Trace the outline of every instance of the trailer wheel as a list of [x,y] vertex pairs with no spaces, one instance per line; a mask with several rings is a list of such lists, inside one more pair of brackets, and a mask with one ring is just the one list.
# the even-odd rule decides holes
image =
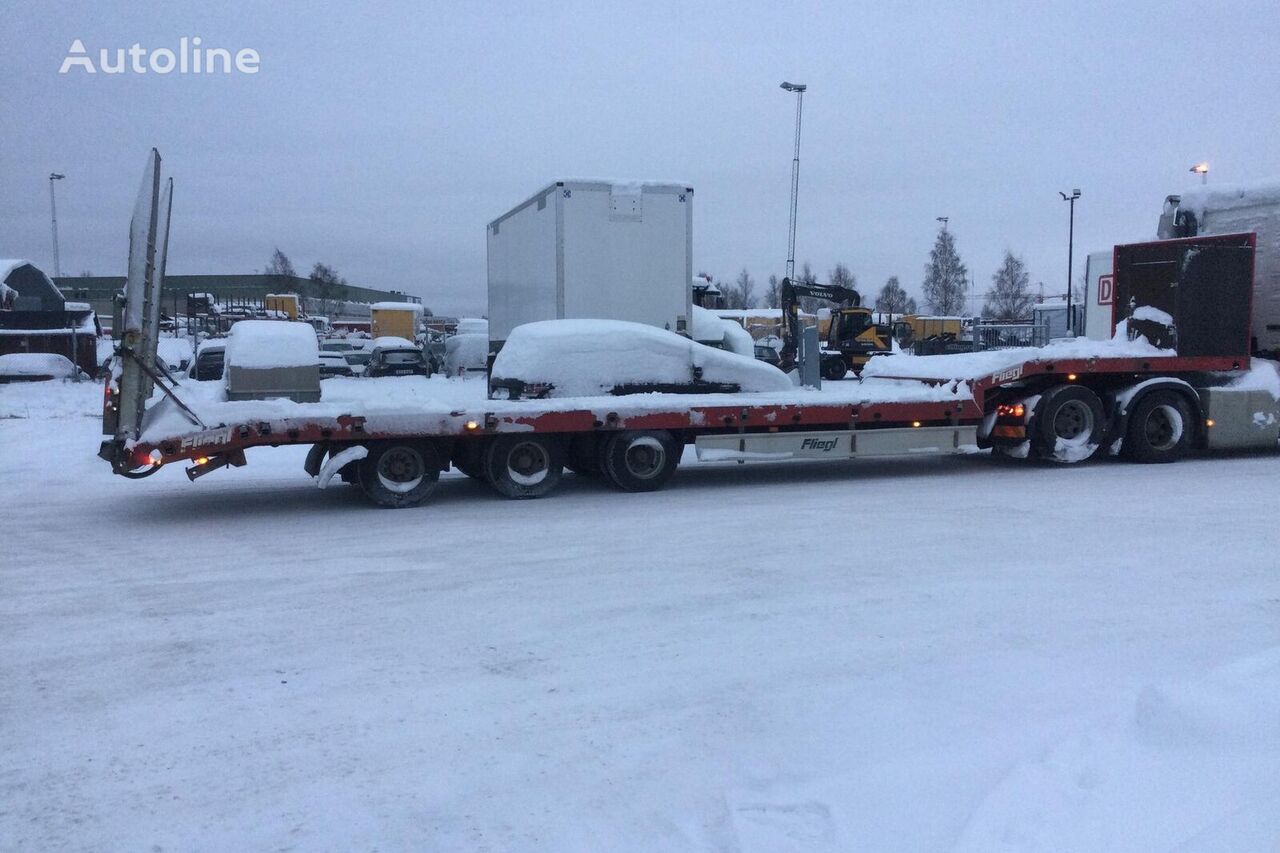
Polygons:
[[436,487],[441,469],[436,449],[427,442],[380,442],[369,445],[369,455],[358,463],[358,477],[361,488],[372,501],[381,507],[398,508],[417,506],[425,501]]
[[1065,464],[1083,461],[1093,457],[1101,447],[1107,430],[1105,412],[1099,397],[1088,388],[1077,385],[1060,385],[1045,392],[1036,408],[1032,439],[1032,448],[1038,458]]
[[1177,461],[1187,454],[1191,441],[1192,421],[1190,409],[1185,399],[1175,392],[1155,390],[1142,397],[1131,412],[1125,438],[1121,451],[1124,456],[1133,461],[1145,463],[1165,463]]
[[566,464],[570,471],[580,476],[599,476],[601,472],[599,439],[595,434],[584,433],[573,436],[569,441]]
[[611,436],[603,442],[600,455],[602,473],[618,488],[633,492],[655,491],[662,488],[673,474],[679,462],[681,446],[672,434],[666,431],[624,431]]
[[849,367],[842,356],[836,357],[832,357],[823,359],[820,366],[822,378],[825,380],[834,381],[843,379],[848,371]]
[[562,443],[557,437],[537,434],[513,434],[497,436],[489,444],[484,453],[484,468],[488,482],[503,496],[514,499],[538,498],[548,493],[560,482],[563,473],[564,455]]

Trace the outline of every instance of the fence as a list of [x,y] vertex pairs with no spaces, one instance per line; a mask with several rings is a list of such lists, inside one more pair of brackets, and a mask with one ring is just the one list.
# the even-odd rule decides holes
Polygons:
[[1042,324],[1017,324],[990,323],[973,325],[973,347],[974,351],[1023,347],[1035,347],[1047,344],[1049,340],[1049,326]]

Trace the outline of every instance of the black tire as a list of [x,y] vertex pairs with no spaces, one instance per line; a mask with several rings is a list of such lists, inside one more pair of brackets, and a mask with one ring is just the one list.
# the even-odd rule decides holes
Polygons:
[[655,491],[664,487],[679,463],[682,446],[668,431],[636,431],[628,430],[613,435],[601,442],[600,457],[601,471],[608,481],[624,491],[637,492]]
[[824,357],[820,365],[822,378],[825,380],[834,381],[843,379],[849,368],[843,357],[833,357]]
[[452,466],[468,477],[474,479],[485,480],[484,454],[486,447],[486,440],[481,438],[468,439],[459,440],[455,445],[451,462]]
[[441,468],[436,448],[427,442],[390,441],[370,444],[368,454],[358,465],[359,483],[366,496],[379,506],[386,508],[402,508],[420,505],[429,497],[437,485]]
[[566,467],[576,475],[595,477],[601,475],[600,452],[600,442],[597,435],[590,433],[574,435],[569,441],[566,462]]
[[1185,398],[1175,392],[1164,390],[1154,390],[1140,398],[1131,411],[1121,452],[1127,459],[1143,463],[1167,463],[1177,461],[1187,454],[1193,437],[1193,425],[1191,409]]
[[1092,390],[1080,385],[1059,385],[1044,393],[1036,407],[1031,439],[1033,452],[1037,458],[1064,464],[1084,461],[1095,456],[1104,444],[1108,431],[1105,411],[1100,399]]
[[533,434],[513,434],[494,437],[484,451],[484,470],[488,481],[502,496],[514,499],[528,499],[540,497],[552,491],[562,478],[564,462],[563,442],[556,436]]

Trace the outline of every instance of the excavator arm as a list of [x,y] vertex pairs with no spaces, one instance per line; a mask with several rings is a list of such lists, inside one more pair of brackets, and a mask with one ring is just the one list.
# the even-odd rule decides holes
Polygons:
[[794,282],[788,278],[783,278],[780,290],[780,299],[782,314],[782,332],[783,344],[780,356],[780,366],[785,372],[794,367],[797,354],[800,334],[799,299],[803,297],[816,298],[851,307],[861,307],[861,296],[856,290],[838,285],[800,282]]

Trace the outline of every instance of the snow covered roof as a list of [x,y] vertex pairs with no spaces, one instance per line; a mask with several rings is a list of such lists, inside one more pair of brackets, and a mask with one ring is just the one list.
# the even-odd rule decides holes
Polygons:
[[372,349],[376,350],[381,349],[418,349],[417,345],[413,342],[405,338],[396,336],[381,336],[373,340],[372,345]]
[[417,314],[423,314],[424,306],[418,303],[385,301],[387,302],[382,302],[374,303],[370,306],[372,310],[381,310],[385,311],[389,310],[412,311]]
[[318,364],[318,345],[314,329],[309,324],[301,322],[270,320],[244,320],[233,325],[227,338],[226,353],[226,364],[233,367],[260,369],[282,367],[297,367]]
[[1194,213],[1199,218],[1203,218],[1204,211],[1257,206],[1280,206],[1280,177],[1243,184],[1229,185],[1200,185],[1181,194],[1180,206]]
[[24,259],[0,259],[0,282],[4,282],[17,267],[30,263],[30,262]]

